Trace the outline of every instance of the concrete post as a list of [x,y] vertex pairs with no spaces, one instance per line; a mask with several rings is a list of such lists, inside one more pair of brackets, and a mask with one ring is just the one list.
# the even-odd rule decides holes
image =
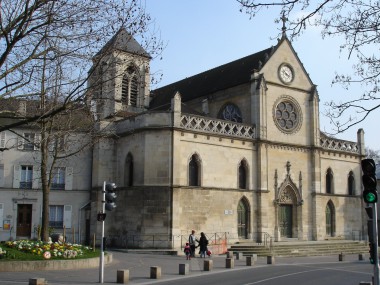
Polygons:
[[154,267],[150,267],[150,278],[153,279],[157,279],[161,278],[161,267],[157,266],[152,266]]
[[179,275],[185,275],[189,274],[189,264],[179,264]]
[[340,254],[339,255],[339,261],[344,261],[344,254],[342,253]]
[[126,270],[122,269],[118,269],[120,270],[117,270],[117,283],[126,284],[129,282],[129,270],[125,269]]
[[226,268],[234,268],[234,259],[232,258],[226,258]]
[[44,285],[48,283],[45,283],[45,279],[43,278],[30,278],[29,281],[29,285]]
[[275,264],[275,260],[274,256],[267,256],[267,264]]
[[251,256],[246,256],[246,264],[247,266],[251,266],[254,265],[254,261],[255,262],[253,257]]
[[363,254],[359,254],[358,257],[359,260],[364,260],[365,259],[365,255]]
[[213,267],[213,261],[211,260],[204,260],[204,271],[211,271]]

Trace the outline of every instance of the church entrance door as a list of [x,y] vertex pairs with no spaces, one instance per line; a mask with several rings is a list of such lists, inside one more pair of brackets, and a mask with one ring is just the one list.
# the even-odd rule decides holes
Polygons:
[[279,223],[280,233],[282,237],[292,238],[292,230],[293,210],[293,206],[291,205],[280,205],[279,210]]

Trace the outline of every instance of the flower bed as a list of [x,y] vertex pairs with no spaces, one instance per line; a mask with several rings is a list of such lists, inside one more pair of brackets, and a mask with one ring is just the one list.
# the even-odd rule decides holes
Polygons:
[[67,259],[92,257],[97,255],[91,247],[84,246],[77,244],[54,242],[31,241],[27,240],[20,240],[18,241],[8,241],[2,244],[1,252],[4,252],[3,258],[8,259],[25,259],[30,260],[53,259]]

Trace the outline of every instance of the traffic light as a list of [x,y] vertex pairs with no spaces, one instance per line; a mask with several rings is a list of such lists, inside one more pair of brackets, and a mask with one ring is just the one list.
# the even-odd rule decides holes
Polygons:
[[371,264],[376,264],[377,260],[376,262],[376,256],[374,243],[370,242],[369,243],[369,251],[370,255],[369,259]]
[[117,196],[115,192],[115,190],[117,187],[115,183],[109,182],[105,184],[105,208],[107,211],[111,211],[116,208],[115,199],[116,201]]
[[362,177],[362,181],[364,189],[363,194],[363,198],[366,203],[376,203],[378,198],[377,197],[377,193],[376,188],[377,184],[376,173],[376,167],[375,163],[373,159],[365,159],[361,161],[362,170],[363,174]]

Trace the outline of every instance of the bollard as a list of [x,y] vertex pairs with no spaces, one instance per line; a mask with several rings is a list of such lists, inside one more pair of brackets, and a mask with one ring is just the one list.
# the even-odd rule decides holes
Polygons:
[[253,261],[257,262],[257,257],[258,259],[257,255],[258,254],[252,254]]
[[152,266],[154,267],[150,267],[150,278],[153,279],[157,279],[161,278],[161,267],[157,266]]
[[359,254],[358,257],[359,260],[364,260],[365,259],[365,255],[363,254]]
[[32,278],[30,279],[29,280],[29,285],[44,285],[48,283],[46,282],[45,284],[45,279],[43,278]]
[[179,264],[179,275],[185,275],[189,274],[189,264]]
[[226,258],[233,258],[233,253],[229,252],[226,253]]
[[211,260],[204,260],[204,271],[211,271],[213,266],[213,261]]
[[125,284],[129,282],[129,270],[125,269],[120,269],[118,270],[117,271],[117,283]]
[[234,268],[234,259],[232,258],[226,258],[226,268]]
[[254,261],[255,262],[253,257],[251,256],[246,256],[246,264],[247,266],[251,266],[254,265]]
[[339,261],[344,261],[344,254],[342,253],[340,254],[339,255]]
[[242,259],[243,257],[243,253],[241,252],[236,252],[234,253],[236,257],[236,260]]
[[274,256],[267,256],[267,264],[274,264],[275,262]]

